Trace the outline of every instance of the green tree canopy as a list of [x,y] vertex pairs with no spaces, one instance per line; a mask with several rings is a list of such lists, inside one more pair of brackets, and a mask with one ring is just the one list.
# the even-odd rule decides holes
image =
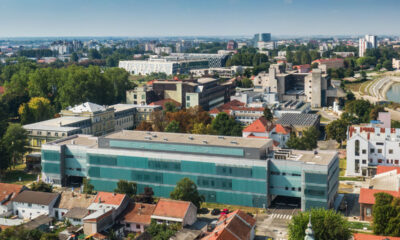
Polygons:
[[33,191],[48,192],[52,192],[53,190],[53,189],[52,185],[49,184],[42,181],[38,181],[40,182],[33,182],[31,186],[31,190]]
[[179,181],[174,189],[170,194],[170,198],[177,200],[188,201],[192,202],[199,210],[201,204],[204,200],[204,197],[199,194],[196,184],[191,180],[189,178],[185,177]]
[[136,195],[137,191],[137,184],[134,182],[130,182],[123,180],[119,180],[117,184],[117,188],[113,191],[116,193],[125,194],[129,197],[132,197]]
[[333,210],[326,210],[321,208],[319,209],[313,209],[309,211],[305,212],[301,212],[294,216],[289,224],[289,240],[299,240],[304,239],[305,235],[305,231],[308,225],[310,213],[311,217],[312,228],[314,232],[315,239],[322,240],[348,240],[352,235],[350,230],[348,221],[339,213]]
[[20,161],[21,161],[24,155],[28,150],[27,148],[29,144],[27,136],[27,131],[19,124],[10,124],[7,129],[2,139],[2,142],[6,148],[9,157],[11,157],[12,163],[14,167]]
[[167,132],[171,132],[176,133],[180,132],[180,126],[179,122],[178,122],[174,120],[173,120],[166,126],[164,131]]
[[326,126],[326,130],[327,136],[328,138],[336,140],[340,145],[341,146],[343,141],[345,141],[347,137],[347,128],[349,124],[349,123],[342,119],[338,119],[338,120],[333,121]]
[[399,226],[400,222],[400,199],[396,198],[389,194],[381,192],[383,193],[375,193],[375,202],[372,213],[373,217],[373,230],[375,234],[382,235],[400,237],[400,230]]
[[221,112],[213,119],[211,124],[212,128],[218,135],[231,136],[241,136],[242,134],[242,127],[240,123],[236,121],[235,120],[235,119],[224,112]]
[[311,150],[317,148],[317,143],[319,135],[319,131],[314,127],[311,127],[306,130],[302,132],[302,136],[298,137],[294,132],[292,132],[289,139],[286,143],[287,147],[299,150]]
[[270,109],[266,106],[264,109],[263,114],[263,115],[268,121],[272,121],[273,119],[273,115]]

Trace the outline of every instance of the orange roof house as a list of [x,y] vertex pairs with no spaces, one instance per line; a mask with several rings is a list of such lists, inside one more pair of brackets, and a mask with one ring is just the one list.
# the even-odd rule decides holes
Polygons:
[[377,167],[377,171],[376,173],[377,175],[383,173],[395,170],[397,170],[397,174],[400,174],[400,167],[393,166],[389,166],[379,165]]
[[203,240],[249,240],[254,238],[254,229],[256,220],[250,216],[246,213],[240,210],[237,210],[233,212],[226,215],[222,215],[219,219],[215,227],[212,232],[211,232],[206,236],[201,239]]
[[149,105],[153,105],[162,106],[163,109],[165,109],[165,104],[169,102],[173,103],[177,108],[180,108],[181,106],[182,105],[178,102],[172,99],[171,99],[167,98],[169,99],[164,99],[150,103]]
[[359,233],[355,233],[353,234],[354,240],[400,240],[400,237],[396,237],[382,236],[373,235],[369,234]]
[[398,191],[389,191],[385,190],[373,189],[361,188],[360,190],[359,203],[368,204],[375,204],[375,198],[374,194],[379,193],[386,193],[391,195],[394,197],[400,197],[400,192]]
[[260,118],[256,120],[251,124],[244,129],[243,132],[247,132],[254,133],[254,132],[259,133],[263,133],[272,131],[274,127],[274,124],[266,119],[265,117],[260,117]]
[[124,212],[123,214],[122,221],[127,223],[142,224],[147,226],[150,225],[151,221],[151,215],[153,215],[156,206],[155,204],[137,203],[131,203]]
[[119,194],[107,192],[98,192],[94,201],[94,203],[108,204],[111,205],[121,205],[123,201],[126,196],[125,194]]
[[189,225],[193,224],[197,219],[197,207],[193,203],[186,201],[173,200],[169,199],[162,198],[158,202],[150,219],[154,219],[160,222],[177,222],[182,223],[182,226]]
[[11,206],[10,208],[9,204],[20,192],[28,188],[24,187],[26,186],[14,184],[0,183],[0,214],[2,214],[6,213],[11,210]]

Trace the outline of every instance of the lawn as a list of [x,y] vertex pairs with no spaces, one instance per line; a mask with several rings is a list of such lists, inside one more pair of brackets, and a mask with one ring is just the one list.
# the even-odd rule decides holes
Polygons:
[[212,209],[217,208],[221,210],[227,208],[225,209],[229,209],[229,211],[239,210],[239,209],[245,212],[252,213],[252,214],[263,213],[265,212],[265,209],[259,208],[249,207],[243,206],[229,205],[225,204],[213,203],[204,202],[203,204],[202,202],[201,208],[207,208]]
[[[25,164],[20,164],[15,167],[15,169],[9,170],[6,171],[5,175],[0,181],[1,182],[8,183],[12,183],[17,184],[26,185],[36,180],[37,178],[37,174],[31,174],[24,172],[25,166]],[[18,180],[21,178],[21,181]]]
[[342,158],[341,160],[340,158],[339,164],[340,172],[339,176],[341,177],[345,175],[346,167],[346,158]]
[[372,226],[368,223],[360,222],[349,222],[350,228],[353,229],[363,230],[365,226],[367,229],[368,230],[372,230]]

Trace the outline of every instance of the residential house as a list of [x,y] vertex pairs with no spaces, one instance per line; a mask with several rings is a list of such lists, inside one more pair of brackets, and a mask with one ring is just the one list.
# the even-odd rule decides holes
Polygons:
[[151,222],[151,216],[152,216],[156,206],[155,204],[137,203],[133,203],[131,202],[128,206],[123,213],[122,217],[121,222],[125,227],[125,231],[130,232],[141,232],[141,233],[145,231],[145,228],[149,226]]
[[41,192],[26,190],[16,196],[13,200],[13,213],[20,218],[27,219],[33,219],[41,215],[45,215],[47,216],[54,217],[54,207],[56,203],[60,196],[60,194],[56,193]]
[[53,218],[48,216],[49,215],[40,215],[32,219],[28,222],[24,224],[23,225],[24,228],[28,230],[33,230],[35,229],[46,232],[50,230],[50,226],[52,226],[53,220]]
[[0,216],[4,216],[6,217],[12,214],[12,202],[15,197],[24,190],[28,188],[24,187],[26,186],[14,184],[0,183]]
[[391,195],[394,197],[400,197],[400,167],[381,166],[377,166],[377,173],[369,182],[369,188],[361,188],[360,191],[359,201],[360,207],[360,219],[364,221],[372,221],[372,216],[373,206],[375,203],[375,194],[383,192]]
[[187,201],[183,201],[161,198],[157,203],[151,218],[155,220],[159,223],[168,223],[166,224],[175,223],[180,223],[183,227],[187,225],[191,225],[196,222],[197,218],[197,207],[192,203]]
[[72,225],[83,225],[82,219],[89,214],[87,208],[93,203],[95,196],[87,194],[82,194],[75,192],[63,191],[61,195],[54,208],[54,215],[57,220],[64,220],[66,217],[70,221]]
[[266,120],[265,117],[261,117],[255,121],[244,129],[243,128],[242,135],[243,137],[252,138],[261,138],[272,139],[274,142],[274,146],[284,148],[282,147],[286,147],[286,142],[290,137],[291,127],[284,127],[279,124],[275,124],[271,122]]
[[90,214],[83,218],[84,234],[88,235],[101,232],[110,228],[113,226],[117,217],[120,216],[127,206],[129,201],[128,195],[123,194],[119,194],[107,192],[98,192],[92,204],[88,208]]
[[214,229],[206,236],[201,239],[203,240],[253,240],[255,236],[255,226],[256,220],[252,217],[246,213],[240,210],[237,210],[233,212],[226,215],[221,215],[214,227]]

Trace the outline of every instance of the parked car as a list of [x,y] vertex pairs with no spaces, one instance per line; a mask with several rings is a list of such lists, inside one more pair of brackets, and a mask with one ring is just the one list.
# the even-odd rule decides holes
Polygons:
[[213,216],[218,215],[221,213],[221,210],[216,208],[211,211],[211,215],[215,215]]

